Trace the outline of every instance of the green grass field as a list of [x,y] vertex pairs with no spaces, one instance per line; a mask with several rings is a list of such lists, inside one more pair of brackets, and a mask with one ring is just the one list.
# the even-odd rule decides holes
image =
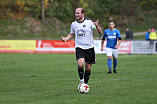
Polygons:
[[5,53],[1,53],[0,56],[0,104],[156,104],[157,92],[157,55],[119,55],[118,60],[117,74],[107,74],[108,69],[107,66],[107,59],[106,55],[96,55],[97,63],[92,66],[92,72],[91,77],[88,84],[90,86],[90,90],[88,94],[82,94],[78,92],[77,87],[79,83],[79,78],[77,72],[77,63],[75,59],[75,54],[25,54]]

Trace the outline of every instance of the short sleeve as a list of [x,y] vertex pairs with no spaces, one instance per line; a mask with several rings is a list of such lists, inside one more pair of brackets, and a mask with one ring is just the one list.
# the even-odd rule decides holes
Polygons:
[[120,38],[121,36],[120,32],[121,31],[117,30],[117,37]]
[[107,35],[106,36],[106,32],[105,30],[103,36],[105,39]]
[[70,33],[73,34],[75,33],[74,27],[72,22],[71,27]]
[[92,30],[93,28],[96,32],[96,27],[92,21],[91,22]]

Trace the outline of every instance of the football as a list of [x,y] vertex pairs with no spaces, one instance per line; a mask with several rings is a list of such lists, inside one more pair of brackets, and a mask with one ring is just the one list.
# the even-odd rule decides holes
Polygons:
[[89,91],[89,86],[86,84],[83,84],[79,85],[79,92],[85,94],[87,94]]

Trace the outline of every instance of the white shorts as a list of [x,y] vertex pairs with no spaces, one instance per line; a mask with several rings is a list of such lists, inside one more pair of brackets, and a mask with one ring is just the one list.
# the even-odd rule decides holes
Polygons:
[[106,55],[109,56],[113,56],[115,58],[119,57],[118,56],[118,49],[106,48]]

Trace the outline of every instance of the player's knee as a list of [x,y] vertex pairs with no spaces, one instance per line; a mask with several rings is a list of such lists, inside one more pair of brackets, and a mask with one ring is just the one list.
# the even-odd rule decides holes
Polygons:
[[78,63],[78,67],[81,68],[85,67],[84,66],[84,64],[82,63]]
[[82,58],[80,59],[78,59],[78,67],[83,68],[84,66],[84,59]]
[[115,62],[117,59],[118,58],[114,58]]
[[108,56],[108,59],[112,59],[112,56]]
[[91,68],[86,68],[86,71],[89,71],[87,72],[91,71]]
[[85,67],[86,71],[90,71],[91,69],[91,65],[88,64],[87,66],[87,63]]

